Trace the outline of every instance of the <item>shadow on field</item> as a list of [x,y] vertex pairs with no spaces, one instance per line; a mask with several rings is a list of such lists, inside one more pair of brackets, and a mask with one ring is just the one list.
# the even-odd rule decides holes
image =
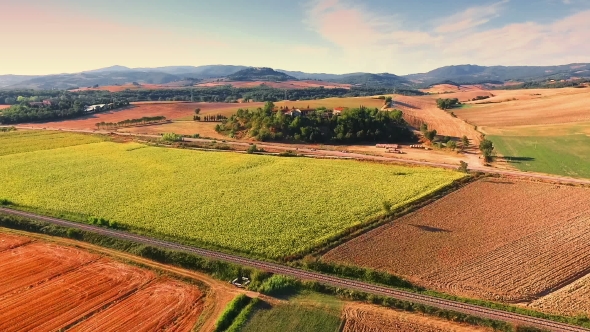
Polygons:
[[409,224],[414,227],[415,227],[424,231],[436,233],[451,233],[451,231],[439,228],[428,226],[423,225],[419,225]]
[[519,163],[529,161],[535,161],[535,158],[531,157],[519,157],[509,156],[506,156],[498,158],[505,161],[508,163]]
[[396,101],[394,100],[393,104],[394,108],[399,105],[400,106],[405,107],[411,109],[420,109],[417,107],[400,101]]

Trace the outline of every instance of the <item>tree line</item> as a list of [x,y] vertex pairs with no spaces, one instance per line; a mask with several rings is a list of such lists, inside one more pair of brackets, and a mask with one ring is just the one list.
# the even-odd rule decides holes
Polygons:
[[30,105],[28,99],[3,110],[0,116],[0,124],[12,124],[28,122],[41,122],[65,119],[76,117],[85,114],[84,110],[86,105],[99,104],[105,104],[102,110],[108,110],[123,107],[129,105],[128,101],[121,100],[117,101],[107,100],[101,99],[85,102],[79,99],[58,98],[49,100],[50,104],[36,105]]
[[136,119],[129,119],[117,122],[104,122],[96,123],[96,127],[99,129],[112,129],[120,127],[125,127],[137,125],[142,125],[158,123],[166,121],[166,116],[155,116],[153,117],[144,117]]
[[316,110],[300,116],[291,116],[279,109],[275,109],[274,103],[268,101],[264,107],[253,111],[246,109],[240,109],[228,119],[216,126],[216,130],[231,137],[240,136],[248,136],[260,141],[296,141],[316,143],[321,142],[347,143],[362,142],[388,142],[411,141],[415,139],[414,135],[403,118],[403,114],[400,110],[384,111],[362,107],[343,111],[340,115],[333,115],[324,108]]

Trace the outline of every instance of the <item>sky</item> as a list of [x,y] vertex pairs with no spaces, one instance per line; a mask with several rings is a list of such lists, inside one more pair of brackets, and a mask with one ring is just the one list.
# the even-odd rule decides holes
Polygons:
[[442,66],[465,64],[492,65],[555,65],[590,61],[590,0],[423,0],[417,1],[395,0],[102,0],[1,0],[0,30],[2,34],[0,53],[0,74],[19,74],[23,75],[71,73],[117,65],[132,67],[146,67],[223,64],[242,65],[320,73],[387,72],[400,75],[425,72]]

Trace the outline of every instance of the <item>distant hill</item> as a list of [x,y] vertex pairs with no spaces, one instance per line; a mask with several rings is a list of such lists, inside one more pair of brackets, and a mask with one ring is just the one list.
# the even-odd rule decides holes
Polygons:
[[233,81],[279,81],[298,80],[294,77],[286,74],[266,67],[262,67],[258,68],[254,67],[250,67],[241,70],[233,74],[227,76],[226,79]]
[[40,89],[65,89],[98,85],[124,84],[134,82],[142,84],[163,84],[175,82],[191,82],[207,79],[225,79],[235,81],[282,81],[311,79],[346,84],[383,87],[402,87],[409,88],[424,87],[435,84],[449,82],[456,84],[503,83],[508,81],[537,82],[575,78],[590,78],[590,64],[581,63],[557,66],[494,66],[462,65],[441,67],[426,73],[399,76],[388,73],[375,74],[371,73],[353,73],[343,74],[309,73],[298,71],[274,70],[270,68],[257,68],[244,66],[224,65],[189,66],[172,66],[152,68],[130,68],[123,66],[114,66],[71,74],[45,75],[0,75],[0,88],[5,89],[23,88]]
[[402,77],[392,74],[386,73],[378,74],[362,73],[354,74],[344,75],[340,78],[332,80],[332,81],[340,83],[355,85],[372,86],[393,86],[406,85],[408,82],[408,80]]
[[491,66],[463,65],[449,66],[438,68],[427,73],[419,74],[406,75],[405,78],[415,83],[422,84],[436,84],[445,81],[452,81],[460,84],[479,83],[502,83],[508,81],[538,81],[552,79],[569,79],[575,77],[590,77],[590,64],[568,64],[570,65],[552,66]]
[[9,86],[11,88],[53,89],[69,89],[77,87],[83,87],[97,85],[107,85],[122,84],[136,82],[146,84],[163,84],[183,80],[178,76],[160,72],[121,71],[115,71],[95,72],[91,73],[88,72],[75,74],[67,74],[40,76],[26,79]]

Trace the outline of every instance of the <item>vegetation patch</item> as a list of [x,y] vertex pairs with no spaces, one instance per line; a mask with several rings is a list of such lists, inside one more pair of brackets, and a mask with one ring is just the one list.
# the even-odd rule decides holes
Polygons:
[[278,331],[285,332],[315,332],[319,331],[332,332],[338,332],[341,321],[339,312],[334,312],[311,306],[293,305],[295,304],[270,305],[263,302],[259,302],[254,311],[251,319],[245,325],[241,332],[274,332]]
[[492,140],[497,151],[503,156],[502,159],[518,169],[524,171],[529,171],[576,177],[590,178],[590,137],[586,135],[581,134],[577,135],[551,136],[487,136]]
[[386,199],[396,209],[437,191],[466,175],[461,173],[442,169],[407,167],[352,161],[340,161],[303,158],[282,158],[244,154],[223,154],[152,147],[132,149],[143,144],[102,142],[94,144],[0,157],[0,196],[19,206],[35,209],[57,216],[79,215],[76,221],[87,222],[88,216],[99,216],[104,219],[117,221],[119,227],[196,245],[218,248],[273,258],[279,258],[307,251],[330,241],[350,228],[369,223],[387,214],[382,205]]
[[33,131],[13,131],[0,133],[0,156],[29,152],[62,148],[93,143],[103,142],[105,138],[100,136],[54,131],[35,130]]

